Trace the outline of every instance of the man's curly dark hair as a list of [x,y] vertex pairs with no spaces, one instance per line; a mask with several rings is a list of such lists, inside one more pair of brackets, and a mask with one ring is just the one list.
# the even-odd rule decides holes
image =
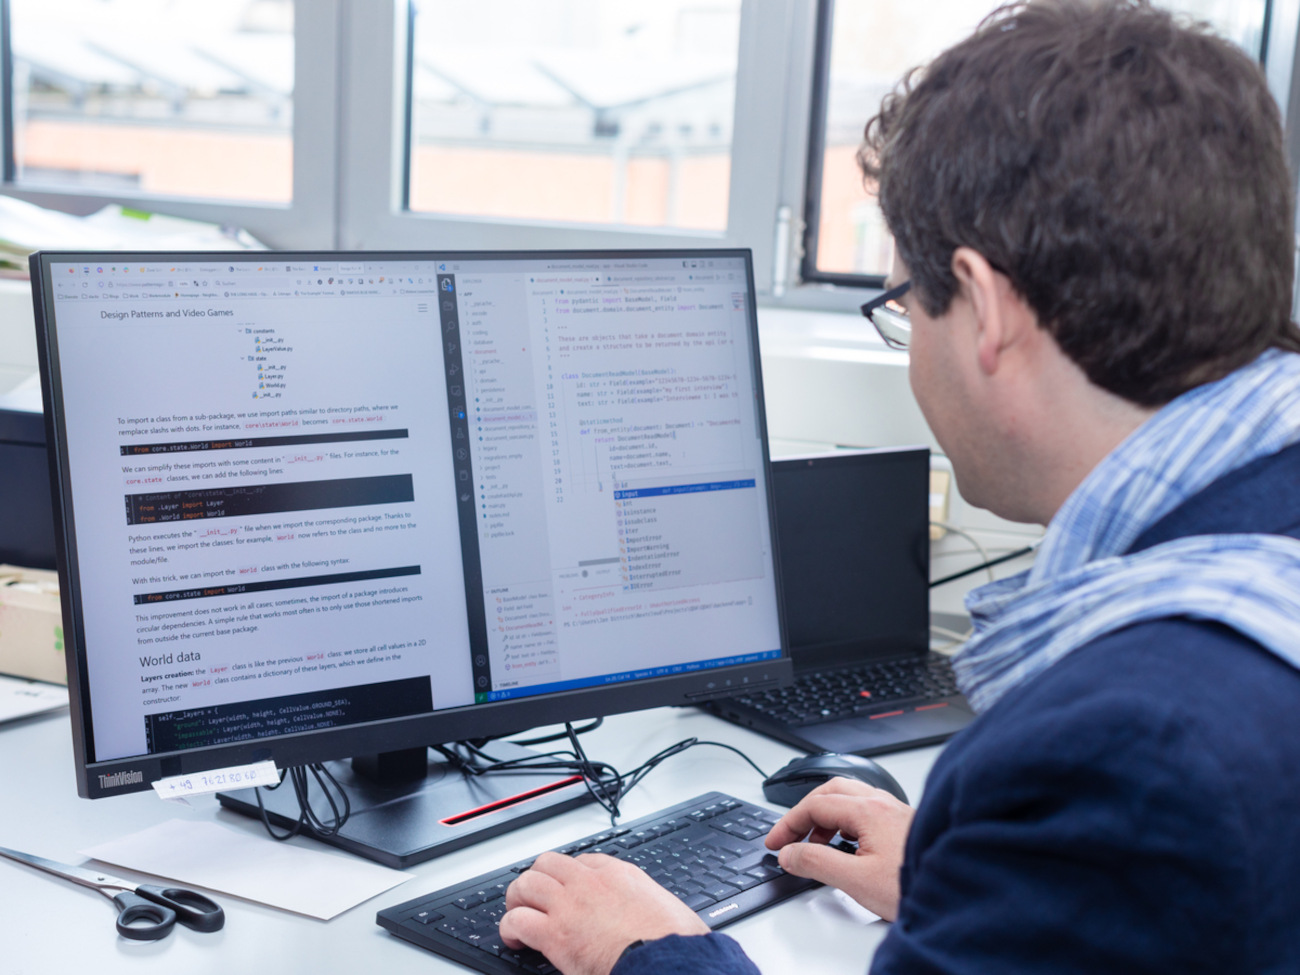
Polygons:
[[1139,405],[1157,406],[1200,384],[1220,378],[1275,346],[1300,352],[1300,331],[1290,320],[1295,245],[1293,184],[1285,154],[1280,115],[1260,69],[1245,53],[1200,24],[1185,23],[1141,0],[1038,0],[1006,6],[992,14],[971,37],[908,76],[868,124],[859,160],[868,179],[876,182],[882,210],[924,309],[934,316],[947,310],[957,290],[951,259],[957,246],[971,246],[1007,277],[1064,351],[1095,384]]

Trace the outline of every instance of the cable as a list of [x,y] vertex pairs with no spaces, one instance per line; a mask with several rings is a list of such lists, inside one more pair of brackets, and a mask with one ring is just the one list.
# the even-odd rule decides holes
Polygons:
[[[337,834],[350,818],[350,802],[345,790],[323,764],[290,767],[281,772],[281,781],[275,785],[255,788],[261,820],[269,835],[277,841],[287,840],[301,833],[306,826],[316,836],[329,836]],[[262,798],[262,788],[272,791],[282,787],[287,780],[292,785],[299,807],[299,816],[295,825],[285,833],[277,833],[271,823]],[[309,773],[315,780],[331,809],[331,816],[323,821],[311,806]],[[331,789],[338,795],[337,802]]]
[[930,582],[928,587],[933,588],[959,579],[982,570],[988,570],[990,581],[996,581],[991,567],[1034,553],[1041,543],[1041,538],[1035,540],[1031,544],[991,559],[986,558],[984,562]]
[[[578,736],[599,726],[603,719],[596,720],[578,729],[566,721],[562,735],[551,735],[512,744],[537,744],[564,738],[573,750],[533,754],[514,759],[499,760],[485,750],[490,740],[465,741],[432,746],[455,770],[472,777],[506,771],[542,773],[564,771],[580,774],[591,797],[609,813],[613,825],[621,814],[619,803],[642,779],[666,760],[698,745],[723,748],[740,756],[765,780],[768,774],[740,749],[726,743],[690,738],[671,744],[624,775],[608,763],[588,758]],[[288,840],[307,829],[316,836],[336,835],[350,817],[350,803],[346,791],[322,764],[289,767],[281,773],[281,780],[277,785],[255,789],[261,819],[269,835],[276,840]],[[283,833],[277,832],[263,803],[261,789],[275,790],[287,782],[292,786],[299,805],[299,817],[294,826]],[[315,780],[330,809],[330,817],[322,819],[312,807],[310,799],[311,778]]]
[[[607,769],[613,774],[609,777],[596,777],[597,765],[590,762],[583,750],[577,734],[570,723],[566,722],[565,727],[567,735],[579,764],[585,786],[595,801],[610,814],[612,826],[620,814],[619,802],[625,791],[622,783],[623,777],[611,766],[600,763],[600,767]],[[602,785],[601,793],[597,791],[592,782],[597,782]]]
[[470,776],[488,775],[497,772],[539,772],[567,771],[580,774],[606,788],[606,784],[617,779],[620,773],[606,763],[587,760],[579,748],[577,752],[555,752],[527,755],[519,758],[502,760],[490,754],[475,742],[458,742],[448,746],[439,745],[433,746],[455,768]]
[[950,642],[930,649],[942,652],[965,643],[973,634],[974,628],[963,634],[935,624],[930,624],[930,633],[949,638]]
[[[529,739],[511,741],[512,744],[524,747],[529,747],[567,739],[567,732],[560,732],[550,735]],[[582,727],[575,729],[574,733],[579,735],[587,733],[600,727],[605,719],[601,717]]]
[[547,772],[559,770],[580,774],[591,797],[610,814],[612,824],[621,816],[620,802],[642,779],[664,761],[697,745],[707,745],[726,749],[740,756],[764,779],[768,774],[741,750],[725,743],[689,738],[666,747],[626,774],[620,772],[608,763],[588,758],[577,736],[590,727],[575,729],[571,723],[566,723],[564,737],[568,739],[572,751],[546,753],[505,760],[496,759],[479,744],[471,742],[459,742],[449,746],[432,746],[457,769],[471,776],[485,775],[503,771],[528,771]]
[[[990,558],[987,550],[983,544],[971,534],[964,530],[945,522],[935,520],[931,520],[930,525],[958,535],[971,543],[981,556],[983,563],[968,571],[978,571],[989,564]],[[996,581],[990,569],[989,574],[989,582]],[[933,587],[937,583],[931,582],[929,586]]]
[[740,749],[725,743],[708,740],[702,740],[693,737],[675,743],[649,759],[627,776],[627,783],[623,790],[623,795],[641,781],[641,779],[665,760],[696,746],[710,746],[722,748],[731,751],[739,756],[751,766],[765,780],[769,775]]
[[[943,558],[954,558],[979,553],[972,547],[966,548],[946,548],[931,553],[931,562]],[[1010,546],[1004,545],[1000,546],[986,545],[985,550],[992,555],[994,553],[1000,554],[1017,550],[1021,546]]]

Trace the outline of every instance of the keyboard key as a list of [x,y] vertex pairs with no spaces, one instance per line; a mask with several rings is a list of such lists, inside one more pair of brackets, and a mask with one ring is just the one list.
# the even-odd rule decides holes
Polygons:
[[437,924],[437,929],[454,938],[459,938],[461,933],[461,925],[450,920],[443,920]]
[[736,839],[727,837],[720,837],[711,844],[720,849],[725,850],[736,856],[741,856],[750,851],[751,846]]
[[763,863],[761,863],[745,871],[749,875],[756,878],[761,881],[771,880],[785,873],[778,867],[773,866]]
[[711,885],[705,887],[703,893],[712,898],[715,902],[739,893],[739,889],[731,885],[720,882],[716,882]]

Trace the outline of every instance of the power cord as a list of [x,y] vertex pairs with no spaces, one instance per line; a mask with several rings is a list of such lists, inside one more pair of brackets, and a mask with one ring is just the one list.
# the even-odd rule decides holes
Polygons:
[[971,536],[962,530],[943,525],[947,529],[965,537],[975,545],[985,559],[982,563],[972,566],[930,582],[928,587],[933,588],[965,577],[980,571],[987,570],[990,582],[996,580],[991,568],[1035,552],[1041,544],[1042,538],[1036,539],[1028,545],[994,558],[989,558],[986,550]]
[[646,775],[668,759],[698,745],[724,748],[740,756],[764,779],[768,774],[741,750],[725,743],[689,738],[670,745],[627,773],[621,773],[610,764],[588,758],[577,735],[589,728],[575,729],[571,723],[566,723],[564,736],[568,739],[572,751],[547,753],[516,759],[498,760],[475,743],[461,742],[452,747],[434,746],[451,764],[470,775],[483,775],[501,771],[568,771],[580,774],[592,798],[610,814],[612,825],[621,815],[620,802]]
[[[596,800],[610,813],[612,826],[621,814],[619,803],[642,779],[666,760],[697,746],[709,746],[722,748],[730,751],[741,757],[764,779],[769,776],[743,751],[728,744],[692,737],[673,744],[662,750],[625,775],[618,775],[617,780],[617,791],[606,800],[596,795]],[[586,761],[576,737],[572,740],[576,751]]]
[[[523,747],[528,747],[545,744],[568,739],[568,731],[563,731],[554,734],[528,739],[514,740],[510,743]],[[574,730],[575,734],[582,735],[603,726],[604,717],[594,719],[588,724]]]
[[[287,768],[281,774],[281,781],[275,785],[255,788],[255,793],[262,822],[269,835],[277,841],[287,840],[299,834],[308,825],[317,836],[328,836],[337,834],[350,818],[350,802],[345,790],[322,763]],[[282,787],[287,780],[293,788],[300,810],[298,821],[290,830],[278,834],[271,823],[262,799],[262,788],[272,791]],[[331,810],[330,816],[323,820],[311,806],[309,773],[314,778]]]
[[938,652],[945,652],[966,642],[973,634],[973,628],[965,633],[961,633],[932,623],[930,629],[931,634],[948,638],[949,643],[931,648]]
[[[578,736],[599,726],[603,719],[578,728],[566,721],[563,733],[511,743],[525,746],[567,739],[571,750],[540,753],[512,759],[499,759],[487,752],[491,739],[458,742],[432,746],[454,769],[473,777],[508,771],[547,773],[563,771],[579,774],[592,798],[610,814],[612,825],[621,815],[620,802],[647,775],[666,760],[697,746],[718,747],[736,753],[765,780],[769,775],[740,749],[725,743],[691,737],[668,746],[625,774],[605,762],[589,759]],[[262,821],[270,837],[282,841],[292,838],[308,827],[319,837],[337,834],[350,817],[350,804],[346,791],[322,764],[290,767],[282,772],[280,784],[264,788],[274,790],[289,782],[293,787],[300,809],[299,819],[293,828],[281,833],[276,831],[263,804],[260,787],[255,790]],[[311,806],[310,785],[313,777],[330,808],[330,816],[322,819]]]
[[[962,574],[970,574],[988,567],[991,560],[988,552],[984,545],[972,534],[947,522],[931,520],[929,524],[962,537],[970,543],[980,555],[982,562],[978,565],[968,570],[964,570]],[[994,581],[995,577],[990,569],[989,574],[989,581]],[[933,588],[937,583],[932,581],[929,586]]]

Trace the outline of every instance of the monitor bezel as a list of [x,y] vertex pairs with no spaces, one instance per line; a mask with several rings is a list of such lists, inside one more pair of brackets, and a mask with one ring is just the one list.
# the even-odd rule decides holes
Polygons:
[[[90,799],[148,790],[157,779],[269,760],[281,768],[468,739],[505,736],[532,728],[664,706],[688,706],[754,689],[788,683],[793,675],[782,602],[775,506],[765,411],[752,256],[748,248],[694,248],[607,250],[269,251],[39,251],[30,256],[30,267],[52,499],[78,795]],[[758,662],[438,710],[423,714],[199,748],[99,761],[93,755],[93,711],[89,688],[72,497],[51,268],[57,262],[258,261],[270,254],[278,261],[382,261],[682,259],[743,259],[746,272],[749,348],[757,424],[764,468],[772,567],[780,642],[780,657]]]

